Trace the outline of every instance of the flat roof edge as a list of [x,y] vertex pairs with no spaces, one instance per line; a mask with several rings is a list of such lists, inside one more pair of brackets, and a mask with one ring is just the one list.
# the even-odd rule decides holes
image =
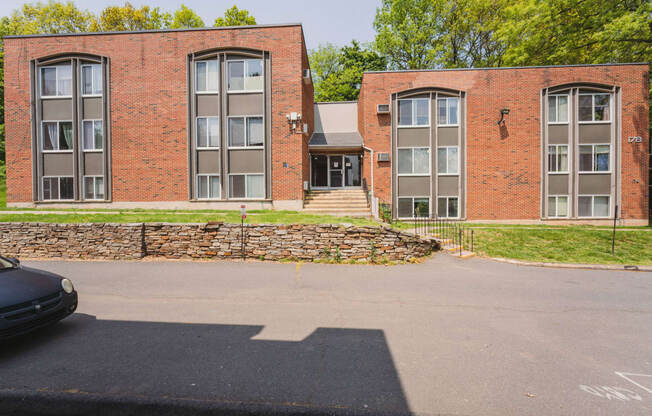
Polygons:
[[435,72],[458,71],[469,71],[492,70],[503,70],[526,69],[549,68],[578,67],[614,66],[649,65],[649,62],[633,62],[631,63],[613,63],[591,64],[577,64],[555,65],[522,66],[520,67],[516,66],[504,67],[489,67],[467,68],[450,68],[428,69],[417,69],[395,70],[371,71],[366,71],[362,74],[398,73],[409,72]]
[[356,103],[359,101],[352,100],[350,101],[329,101],[321,102],[323,101],[318,102],[314,102],[314,104],[345,104]]
[[50,37],[84,36],[105,35],[130,34],[153,33],[183,32],[198,31],[204,31],[238,29],[266,28],[283,27],[290,27],[297,26],[302,27],[302,23],[283,23],[279,24],[268,24],[250,25],[236,26],[214,27],[191,28],[169,29],[155,29],[135,31],[119,31],[97,32],[58,33],[54,34],[40,34],[18,35],[12,35],[4,36],[3,39],[27,38]]

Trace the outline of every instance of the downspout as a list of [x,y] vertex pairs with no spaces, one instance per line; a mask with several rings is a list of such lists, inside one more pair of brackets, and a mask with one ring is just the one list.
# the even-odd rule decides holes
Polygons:
[[374,150],[364,145],[363,144],[363,149],[369,151],[371,155],[371,189],[370,191],[371,193],[372,198],[374,194]]

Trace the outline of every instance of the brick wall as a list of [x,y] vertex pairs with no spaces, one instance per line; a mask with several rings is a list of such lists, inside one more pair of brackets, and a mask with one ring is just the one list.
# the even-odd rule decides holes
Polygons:
[[[420,87],[457,89],[467,92],[467,219],[540,219],[541,149],[540,91],[544,88],[574,82],[593,83],[620,86],[622,95],[621,143],[622,147],[622,210],[626,219],[647,219],[649,126],[648,119],[648,64],[636,65],[565,67],[377,73],[366,73],[363,78],[359,106],[359,128],[366,144],[378,152],[391,152],[391,124],[388,115],[376,115],[376,104],[388,104],[392,93]],[[375,195],[383,202],[391,202],[391,168],[389,163],[374,162]],[[510,108],[503,133],[496,123],[501,108]],[[629,136],[641,136],[644,142],[633,145],[626,143]],[[364,174],[369,182],[370,170],[365,167]]]
[[190,53],[218,47],[249,48],[269,51],[272,63],[272,197],[278,200],[302,199],[301,180],[304,174],[301,133],[291,134],[286,118],[287,112],[301,112],[306,100],[312,101],[301,81],[305,50],[301,25],[229,29],[93,35],[15,38],[5,39],[5,104],[8,202],[32,202],[32,182],[30,92],[29,62],[33,59],[61,53],[86,53],[105,56],[110,59],[113,201],[184,201],[188,200],[187,85],[186,57]]

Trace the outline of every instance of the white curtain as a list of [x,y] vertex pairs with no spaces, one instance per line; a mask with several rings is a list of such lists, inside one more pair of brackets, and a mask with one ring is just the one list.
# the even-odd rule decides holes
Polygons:
[[47,140],[49,140],[49,144],[47,144],[43,147],[47,150],[56,150],[58,149],[57,142],[57,123],[47,123],[47,131],[48,135]]
[[61,123],[61,128],[63,132],[64,138],[66,145],[66,149],[72,149],[72,124],[70,123]]

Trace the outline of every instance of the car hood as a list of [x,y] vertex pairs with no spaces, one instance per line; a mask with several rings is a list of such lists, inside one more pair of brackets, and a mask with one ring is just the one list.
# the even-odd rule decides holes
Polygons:
[[61,290],[61,281],[62,277],[55,274],[26,267],[20,267],[12,269],[0,271],[0,308],[34,300],[44,296],[50,295]]

